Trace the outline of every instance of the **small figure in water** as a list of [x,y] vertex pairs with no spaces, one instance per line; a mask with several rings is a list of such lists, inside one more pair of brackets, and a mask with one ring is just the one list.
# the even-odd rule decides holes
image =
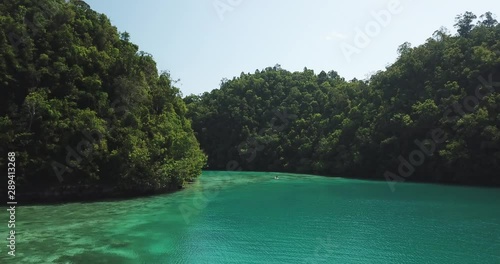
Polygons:
[[276,174],[275,179],[279,179],[279,178]]

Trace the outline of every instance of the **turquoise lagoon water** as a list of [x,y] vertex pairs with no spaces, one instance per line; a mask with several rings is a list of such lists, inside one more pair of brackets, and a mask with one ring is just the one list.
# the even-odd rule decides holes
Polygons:
[[[7,256],[7,246],[0,247],[0,263],[239,263],[455,263],[500,263],[500,190],[496,189],[416,184],[398,184],[392,193],[387,183],[289,174],[238,172],[204,172],[200,179],[185,190],[176,193],[130,200],[42,206],[22,206],[17,209],[17,240],[16,257]],[[279,174],[279,181],[273,178]]]

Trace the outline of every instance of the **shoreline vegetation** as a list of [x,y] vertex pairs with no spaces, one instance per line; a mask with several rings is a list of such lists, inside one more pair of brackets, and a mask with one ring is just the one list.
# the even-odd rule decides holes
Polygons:
[[386,180],[392,184],[408,181],[470,185],[500,186],[498,174],[500,167],[500,25],[490,12],[478,17],[472,13],[467,12],[456,17],[457,34],[452,34],[446,29],[440,28],[423,44],[415,48],[405,42],[398,49],[399,56],[395,62],[365,80],[346,80],[334,71],[316,73],[306,68],[302,71],[290,72],[277,65],[221,81],[221,88],[198,95],[184,97],[197,139],[208,156],[209,169],[225,170],[230,160],[237,161],[239,169],[246,171],[273,171],[322,175],[340,175],[350,178],[379,179]]
[[[31,193],[41,202],[49,198],[38,195],[61,189],[74,189],[67,186],[78,186],[83,190],[87,186],[113,186],[102,192],[112,196],[118,193],[146,193],[174,189],[197,177],[206,161],[206,157],[195,138],[182,96],[168,72],[159,73],[155,62],[150,54],[140,51],[138,46],[130,42],[128,32],[119,33],[107,17],[94,11],[82,1],[46,0],[13,0],[0,3],[0,53],[0,80],[3,95],[0,99],[0,149],[16,153],[16,197],[22,199],[23,193]],[[5,165],[6,159],[0,159],[0,168]]]
[[[445,29],[438,30],[423,44],[414,48],[407,42],[398,48],[399,57],[394,63],[366,80],[346,80],[334,71],[316,73],[306,68],[301,72],[290,72],[277,65],[222,81],[220,88],[200,95],[183,96],[168,72],[159,73],[152,55],[138,49],[127,32],[119,32],[105,15],[97,13],[81,0],[13,0],[0,3],[0,82],[3,95],[0,99],[0,147],[3,156],[7,151],[16,153],[18,201],[30,203],[54,203],[118,199],[173,192],[196,180],[206,165],[211,170],[226,170],[228,160],[238,160],[241,170],[309,174],[321,176],[341,175],[348,179],[385,180],[392,184],[399,182],[418,182],[474,186],[500,186],[500,25],[489,12],[478,18],[469,11],[456,17],[457,34],[452,35]],[[5,166],[6,159],[0,159],[0,167]]]

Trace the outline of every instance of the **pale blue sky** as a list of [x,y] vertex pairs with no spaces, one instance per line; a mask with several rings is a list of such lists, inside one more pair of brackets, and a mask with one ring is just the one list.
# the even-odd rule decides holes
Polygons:
[[[334,70],[347,79],[364,79],[371,73],[382,70],[396,59],[398,46],[406,41],[415,46],[421,44],[443,25],[453,33],[457,32],[453,27],[455,15],[471,10],[478,16],[488,11],[500,16],[500,2],[495,0],[455,1],[420,0],[363,0],[355,1],[311,0],[124,0],[86,0],[88,4],[95,10],[108,16],[119,31],[128,31],[131,35],[131,41],[139,45],[140,49],[153,55],[159,69],[169,71],[174,79],[182,79],[178,85],[184,95],[197,94],[218,88],[221,79],[239,76],[241,72],[250,72],[280,63],[285,70],[300,71],[306,67],[316,72]],[[368,45],[355,45],[356,27],[365,33],[367,25],[370,35]],[[391,15],[388,23],[379,22],[373,17],[372,12],[380,12]],[[350,51],[356,51],[348,59],[341,47]],[[392,8],[387,7],[394,1]],[[218,12],[214,5],[219,7]]]

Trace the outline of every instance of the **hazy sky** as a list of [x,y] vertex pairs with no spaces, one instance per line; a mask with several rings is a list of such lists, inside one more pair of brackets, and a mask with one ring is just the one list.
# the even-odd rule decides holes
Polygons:
[[250,72],[278,64],[290,71],[300,71],[306,67],[316,72],[334,70],[347,79],[364,79],[370,74],[383,69],[397,58],[397,47],[406,41],[416,46],[422,43],[443,25],[454,33],[455,15],[471,10],[478,16],[488,11],[500,15],[500,3],[496,0],[455,1],[421,0],[370,0],[348,1],[318,0],[85,0],[93,9],[107,15],[119,31],[130,32],[132,42],[139,45],[140,49],[153,55],[159,69],[169,71],[174,79],[182,79],[178,85],[184,95],[197,94],[218,88],[221,79],[239,76],[241,72]]

